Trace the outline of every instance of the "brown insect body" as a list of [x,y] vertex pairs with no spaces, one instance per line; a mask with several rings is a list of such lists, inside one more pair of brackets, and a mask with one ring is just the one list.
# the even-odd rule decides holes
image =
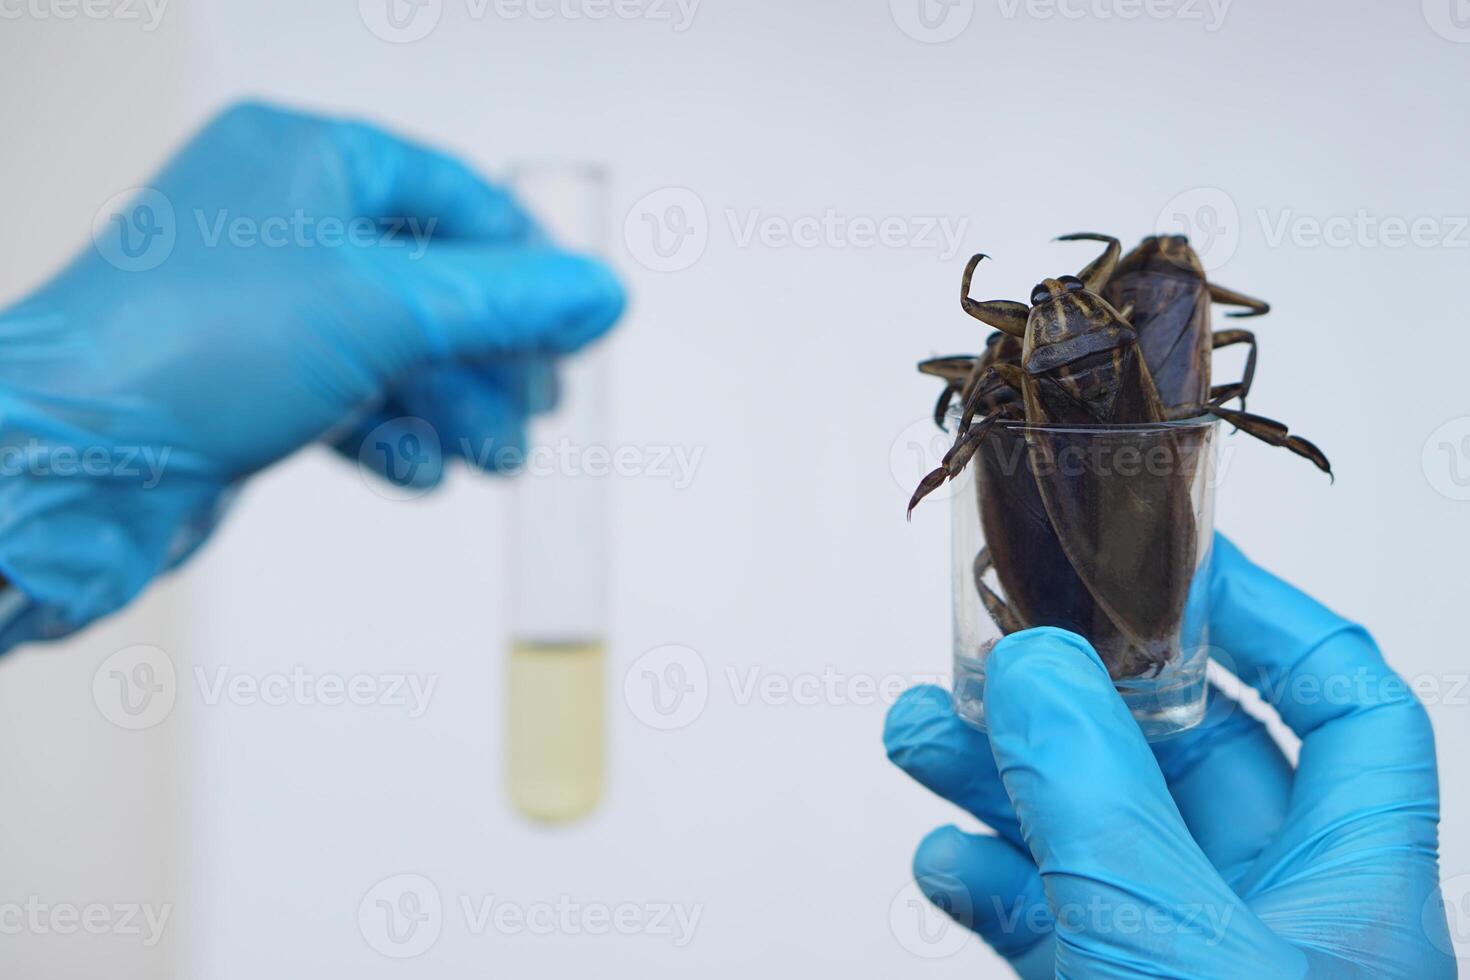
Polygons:
[[[1033,468],[1026,433],[1016,426],[1002,424],[981,444],[972,467],[976,482],[976,500],[986,548],[977,559],[973,572],[981,599],[1006,634],[1033,625],[1054,625],[1093,638],[1100,650],[1115,647],[1119,633],[1076,570],[1057,536]],[[982,575],[993,568],[1006,601],[990,593]]]
[[[1220,407],[1221,402],[1248,392],[1255,358],[1254,337],[1246,331],[1209,332],[1210,300],[1248,307],[1248,316],[1267,311],[1266,304],[1207,282],[1197,256],[1181,236],[1148,239],[1121,261],[1119,242],[1108,236],[1081,234],[1065,238],[1106,241],[1107,250],[1077,275],[1045,280],[1033,290],[1030,304],[970,299],[970,280],[983,255],[972,257],[961,280],[961,303],[967,313],[997,328],[980,358],[938,358],[920,366],[947,381],[935,413],[939,424],[956,394],[964,403],[956,442],[939,468],[923,479],[909,506],[975,461],[980,516],[987,545],[975,559],[975,587],[1002,631],[1056,624],[1090,637],[1117,680],[1160,668],[1179,651],[1177,631],[1189,599],[1199,548],[1192,493],[1208,430],[1165,425],[1167,420],[1211,413],[1274,445],[1284,446],[1331,472],[1321,451],[1272,420]],[[1085,430],[1102,425],[1158,426],[1147,437],[1167,455],[1166,465],[1120,477],[1121,469],[1095,457],[1080,468],[1064,466],[1066,456],[1133,448],[1137,433],[1102,437]],[[1216,347],[1243,342],[1252,344],[1245,378],[1235,385],[1210,388],[1210,353]],[[982,576],[993,567],[1006,598],[992,593]],[[1031,424],[1023,430],[1008,427],[1019,420]],[[1156,384],[1155,367],[1168,386]]]
[[[1112,629],[1098,637],[1103,617],[1092,616],[1092,638],[1117,678],[1160,668],[1170,659],[1194,567],[1197,542],[1191,493],[1192,458],[1187,456],[1177,434],[1159,436],[1172,459],[1161,470],[1120,476],[1107,459],[1079,454],[1073,465],[1066,464],[1069,450],[1083,450],[1079,434],[1059,427],[1163,422],[1166,414],[1143,357],[1136,331],[1107,300],[1088,290],[1080,278],[1045,279],[1033,292],[1022,353],[1020,380],[1028,423],[1058,426],[1058,431],[1026,430],[1035,483],[1059,549]],[[988,542],[994,526],[1004,540],[1028,501],[1014,498],[996,500],[1005,513],[985,523]],[[1053,578],[1044,588],[1066,587],[1068,580]],[[1108,643],[1112,632],[1124,642]],[[993,547],[999,565],[1001,549]],[[1044,621],[1032,625],[1063,625]]]
[[1212,350],[1211,339],[1210,300],[1204,271],[1196,254],[1181,237],[1182,247],[1162,245],[1158,238],[1149,238],[1123,258],[1103,294],[1112,304],[1132,306],[1130,321],[1139,334],[1144,359],[1165,404],[1201,404],[1209,398]]
[[[1246,308],[1230,317],[1258,316],[1270,311],[1267,303],[1209,282],[1201,260],[1184,235],[1147,236],[1122,258],[1102,294],[1117,309],[1129,308],[1129,321],[1137,332],[1145,361],[1165,407],[1203,405],[1214,399],[1245,398],[1253,377],[1256,355],[1255,336],[1247,330],[1211,331],[1211,300]],[[1213,390],[1211,384],[1212,353],[1218,347],[1246,343],[1250,349],[1242,382]],[[1104,236],[1064,236],[1069,240],[1093,240]]]
[[1069,276],[1045,280],[1035,288],[1020,359],[1027,419],[1034,423],[1075,424],[1114,424],[1163,420],[1163,410],[1155,387],[1140,356],[1137,333],[1106,300],[1087,290],[1080,279]]

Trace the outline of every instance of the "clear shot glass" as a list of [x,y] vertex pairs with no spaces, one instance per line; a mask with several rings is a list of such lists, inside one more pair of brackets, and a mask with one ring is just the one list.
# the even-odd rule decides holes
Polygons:
[[[601,343],[563,359],[528,354],[522,372],[527,404],[549,410],[535,416],[528,426],[526,460],[513,482],[506,552],[509,568],[511,633],[508,652],[507,709],[508,793],[513,806],[528,818],[549,823],[577,819],[595,810],[603,791],[605,762],[605,656],[607,568],[607,480],[587,468],[588,450],[605,451],[608,366],[607,347]],[[514,168],[507,184],[557,246],[589,254],[605,253],[607,209],[605,173],[595,165],[537,164]]]
[[953,694],[957,712],[969,723],[984,730],[985,660],[1000,637],[1023,628],[1052,625],[1076,632],[1091,641],[1147,739],[1154,740],[1191,728],[1200,721],[1206,708],[1208,648],[1207,591],[1211,553],[1218,419],[1207,417],[1178,422],[1117,426],[996,425],[968,465],[952,500]]

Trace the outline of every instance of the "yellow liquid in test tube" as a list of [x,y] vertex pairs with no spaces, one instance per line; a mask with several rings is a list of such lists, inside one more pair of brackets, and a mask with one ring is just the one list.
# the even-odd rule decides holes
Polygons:
[[[537,410],[527,426],[530,446],[558,447],[553,465],[524,468],[513,480],[506,540],[509,591],[508,726],[508,795],[515,810],[540,822],[565,822],[590,814],[598,804],[604,785],[604,645],[607,623],[607,482],[582,464],[583,454],[607,447],[607,349],[601,344],[569,355],[527,353],[518,373],[521,401]],[[551,239],[565,248],[593,255],[605,252],[608,208],[605,175],[594,165],[544,165],[518,168],[509,186]]]
[[509,659],[509,791],[513,805],[526,816],[550,823],[582,817],[594,809],[602,793],[604,761],[603,744],[604,706],[604,646],[601,639],[556,642],[514,640]]

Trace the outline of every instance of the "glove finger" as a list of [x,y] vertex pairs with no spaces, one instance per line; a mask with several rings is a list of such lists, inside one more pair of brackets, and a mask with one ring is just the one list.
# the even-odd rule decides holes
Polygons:
[[1054,924],[1038,872],[1029,855],[997,837],[966,834],[953,826],[937,828],[922,841],[912,862],[915,880],[930,902],[959,924],[977,933],[998,953],[1006,958],[1021,976],[1052,976],[1054,968]]
[[421,372],[400,387],[399,396],[409,413],[430,420],[437,430],[444,453],[462,459],[483,472],[499,472],[521,465],[525,455],[525,413],[516,393],[507,383],[515,384],[514,378],[466,364],[441,366]]
[[884,735],[887,757],[922,785],[972,814],[1017,848],[1025,846],[1011,802],[1000,779],[986,735],[963,722],[955,712],[949,692],[930,684],[910,689],[897,699],[887,714]]
[[[1376,830],[1402,847],[1434,848],[1438,815],[1438,785],[1433,734],[1423,705],[1387,664],[1368,633],[1252,563],[1226,538],[1216,535],[1211,579],[1211,637],[1236,675],[1257,689],[1302,741],[1286,832],[1275,846],[1289,847],[1328,835],[1354,817],[1371,818],[1353,822],[1356,845]],[[1321,845],[1316,860],[1332,861],[1334,849]]]
[[[419,356],[427,362],[486,358],[533,351],[555,353],[570,352],[591,342],[611,327],[623,311],[625,300],[621,285],[607,266],[591,258],[548,248],[535,248],[436,241],[421,249],[379,247],[360,250],[354,257],[366,266],[365,275],[390,287],[413,310]],[[393,347],[393,338],[386,338],[383,345]]]
[[349,185],[358,196],[355,204],[360,214],[386,219],[416,219],[421,230],[435,238],[509,242],[519,241],[536,233],[533,220],[509,192],[486,181],[461,160],[442,152],[398,137],[373,125],[357,121],[343,121],[336,125],[335,134],[349,170]]
[[[1282,825],[1290,792],[1291,768],[1266,729],[1222,692],[1212,691],[1206,717],[1199,728],[1151,746],[1189,831],[1211,862],[1230,878],[1240,875]],[[928,789],[970,812],[1015,846],[1024,846],[1014,811],[1002,785],[986,735],[963,722],[955,713],[948,693],[930,685],[905,692],[889,711],[884,740],[890,759]]]
[[1190,834],[1228,883],[1237,881],[1279,831],[1285,818],[1291,792],[1292,768],[1267,729],[1224,692],[1212,687],[1206,714],[1199,727],[1150,745]]
[[[1233,968],[1269,962],[1272,955],[1300,960],[1244,907],[1190,836],[1149,747],[1091,645],[1074,633],[1043,627],[1009,635],[997,644],[987,662],[985,709],[996,763],[1058,920],[1059,966],[1078,970],[1101,963],[1127,963],[1154,956],[1160,939],[1208,941],[1227,974],[1244,975]],[[1124,915],[1146,917],[1146,929],[1113,928]],[[1084,910],[1075,925],[1072,910]]]
[[529,415],[538,415],[552,412],[560,402],[561,377],[557,369],[558,361],[557,357],[536,352],[529,352],[513,359],[509,359],[496,366],[499,372],[513,371],[516,389],[519,393],[519,402],[524,412]]
[[442,481],[444,467],[443,456],[437,430],[427,420],[403,413],[401,404],[391,401],[382,408],[370,413],[349,430],[332,441],[332,448],[345,458],[356,463],[364,470],[398,487],[416,490],[431,490]]

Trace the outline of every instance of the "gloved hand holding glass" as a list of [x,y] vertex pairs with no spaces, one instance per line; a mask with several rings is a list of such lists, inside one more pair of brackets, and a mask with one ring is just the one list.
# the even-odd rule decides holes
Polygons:
[[1217,690],[1201,727],[1149,746],[1093,650],[1080,636],[1042,628],[1013,634],[997,645],[989,662],[985,702],[989,737],[961,722],[938,687],[914,688],[893,706],[884,735],[889,757],[917,780],[991,826],[995,837],[941,827],[923,841],[914,860],[915,878],[931,900],[986,940],[1024,977],[1176,976],[1180,977],[1455,976],[1455,965],[1438,888],[1438,786],[1433,735],[1423,706],[1384,662],[1369,634],[1249,562],[1232,544],[1217,537],[1210,592],[1212,641],[1232,659],[1231,669],[1270,702],[1303,743],[1294,771],[1265,728]]

